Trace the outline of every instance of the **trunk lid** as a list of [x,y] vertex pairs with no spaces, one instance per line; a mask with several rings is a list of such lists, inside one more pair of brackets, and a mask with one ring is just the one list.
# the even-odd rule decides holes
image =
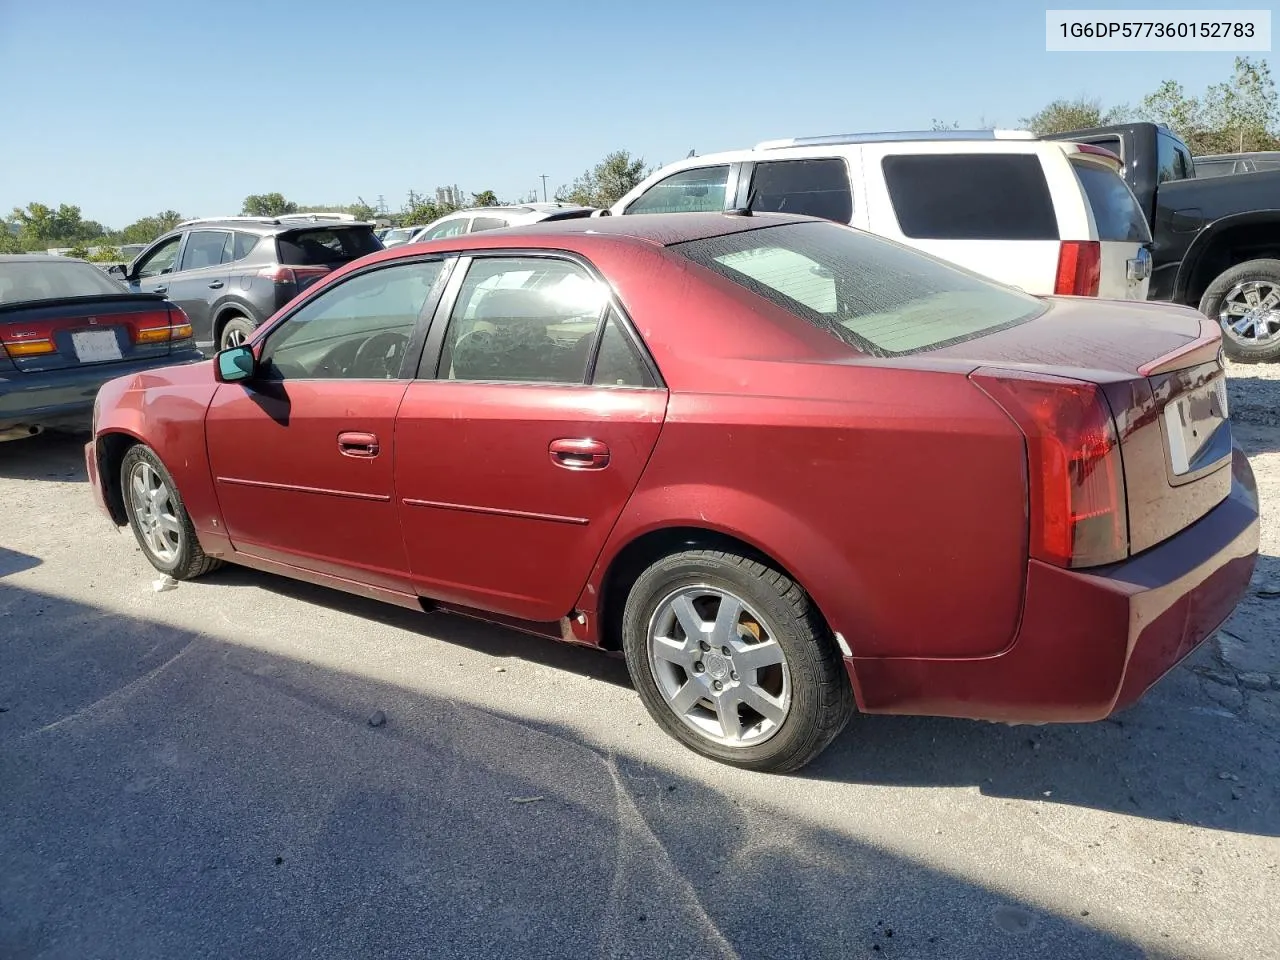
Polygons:
[[173,341],[191,338],[191,328],[184,313],[159,295],[123,293],[84,297],[70,297],[0,305],[0,349],[20,373],[34,373],[90,365],[102,365],[169,355]]
[[964,359],[983,366],[1042,373],[1095,383],[1101,387],[1115,419],[1123,466],[1130,553],[1137,553],[1163,541],[1198,520],[1230,494],[1232,441],[1228,416],[1225,374],[1220,357],[1221,332],[1215,324],[1190,308],[1078,298],[1047,298],[1048,309],[1039,318],[978,338],[929,352],[928,357]]

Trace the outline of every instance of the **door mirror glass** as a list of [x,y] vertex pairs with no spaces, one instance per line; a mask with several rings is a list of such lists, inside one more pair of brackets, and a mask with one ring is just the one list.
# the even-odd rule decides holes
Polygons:
[[255,368],[255,359],[252,349],[245,345],[238,345],[219,352],[216,357],[215,367],[218,380],[222,382],[235,382],[249,379],[253,375]]

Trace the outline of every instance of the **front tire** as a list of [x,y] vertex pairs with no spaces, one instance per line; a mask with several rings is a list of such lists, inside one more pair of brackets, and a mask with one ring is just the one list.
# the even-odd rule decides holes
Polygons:
[[1238,264],[1225,271],[1208,286],[1198,308],[1207,316],[1218,321],[1222,327],[1224,352],[1237,362],[1280,362],[1280,259],[1257,259]]
[[757,561],[725,551],[695,550],[670,555],[653,564],[637,579],[628,596],[623,615],[623,646],[631,678],[647,710],[664,730],[694,750],[717,761],[758,771],[785,772],[800,768],[821,752],[845,726],[853,711],[852,689],[833,638],[805,591],[781,573]]
[[155,452],[146,445],[138,444],[128,450],[122,460],[120,475],[123,498],[129,523],[144,554],[155,569],[177,580],[188,580],[212,571],[221,565],[220,560],[206,556],[201,548],[191,521],[172,478]]

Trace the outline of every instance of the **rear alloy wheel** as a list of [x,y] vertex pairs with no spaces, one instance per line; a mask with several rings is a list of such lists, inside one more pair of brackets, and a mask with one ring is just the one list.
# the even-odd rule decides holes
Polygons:
[[147,446],[139,444],[127,450],[121,466],[121,487],[129,523],[145,555],[157,570],[178,580],[191,579],[217,568],[222,562],[206,556],[201,548],[190,520],[172,478],[156,454]]
[[1224,272],[1208,287],[1200,304],[1200,310],[1221,324],[1225,353],[1234,360],[1245,362],[1271,362],[1280,360],[1280,260],[1255,260],[1240,264]]
[[754,560],[719,551],[688,551],[664,558],[645,571],[634,584],[624,610],[623,644],[632,679],[647,709],[665,730],[695,750],[714,759],[750,769],[779,772],[797,769],[817,755],[846,724],[853,710],[851,688],[834,641],[805,592],[782,574]]
[[219,339],[218,349],[222,350],[243,344],[256,328],[253,322],[245,317],[237,315],[227,320],[222,329]]

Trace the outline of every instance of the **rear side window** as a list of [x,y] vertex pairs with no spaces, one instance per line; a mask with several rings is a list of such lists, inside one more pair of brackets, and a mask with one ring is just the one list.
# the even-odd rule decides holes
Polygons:
[[780,212],[818,217],[848,224],[852,217],[852,198],[848,173],[844,160],[832,158],[783,161],[758,163],[755,167],[750,190],[750,210],[766,212]]
[[470,232],[478,232],[487,230],[503,228],[509,225],[505,219],[493,217],[474,217],[471,222]]
[[383,248],[369,226],[348,228],[325,228],[296,231],[281,235],[277,239],[280,255],[280,263],[288,265],[329,265],[351,261]]
[[259,236],[243,232],[236,232],[234,235],[233,250],[233,259],[238,261],[246,257],[256,246],[259,240]]
[[915,239],[982,240],[1059,240],[1057,218],[1039,157],[1034,154],[927,154],[886,156],[881,163],[894,211],[904,236]]
[[1174,138],[1160,131],[1157,138],[1158,183],[1189,178],[1193,174],[1193,163],[1188,152]]
[[1083,160],[1072,160],[1071,164],[1083,188],[1094,217],[1100,240],[1142,243],[1150,243],[1151,237],[1145,216],[1131,191],[1119,175],[1107,167]]
[[729,170],[728,165],[683,170],[656,183],[624,209],[626,214],[684,212],[709,212],[722,211],[725,207],[725,196]]
[[753,230],[672,245],[672,249],[867,354],[896,357],[967,340],[1031,319],[1045,310],[1041,301],[882,238],[836,224],[810,222]]

